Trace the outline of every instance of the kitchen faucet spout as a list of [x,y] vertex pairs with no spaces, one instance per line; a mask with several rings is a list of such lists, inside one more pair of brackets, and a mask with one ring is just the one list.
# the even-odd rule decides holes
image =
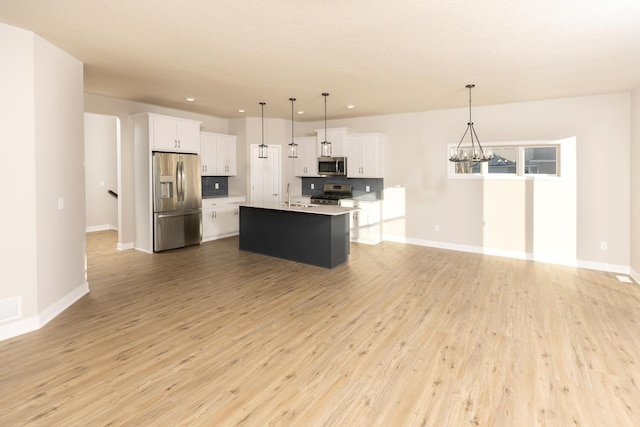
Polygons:
[[291,207],[290,190],[290,183],[287,183],[287,207],[289,208]]

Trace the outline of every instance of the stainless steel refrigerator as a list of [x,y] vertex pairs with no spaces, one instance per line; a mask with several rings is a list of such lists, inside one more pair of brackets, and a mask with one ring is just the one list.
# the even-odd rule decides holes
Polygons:
[[202,235],[200,157],[196,154],[189,154],[153,152],[153,230],[154,252],[172,249],[201,243]]

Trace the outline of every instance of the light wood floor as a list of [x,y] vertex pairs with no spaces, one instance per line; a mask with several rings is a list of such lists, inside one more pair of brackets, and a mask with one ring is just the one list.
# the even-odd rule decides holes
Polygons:
[[618,282],[612,274],[509,259],[425,248],[386,242],[377,246],[353,245],[349,264],[329,270],[238,251],[236,237],[155,255],[131,251],[117,252],[115,232],[96,232],[88,235],[90,293],[40,330],[0,343],[0,426],[72,426],[462,426],[639,426],[640,418],[640,286]]

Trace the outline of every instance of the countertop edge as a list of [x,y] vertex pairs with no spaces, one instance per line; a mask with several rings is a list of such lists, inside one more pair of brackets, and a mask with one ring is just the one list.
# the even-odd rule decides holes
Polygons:
[[325,205],[292,205],[288,207],[283,203],[255,202],[240,202],[238,206],[262,209],[276,210],[288,212],[295,212],[308,214],[325,215],[334,216],[348,214],[351,212],[361,210],[358,208],[353,208],[337,206],[333,205],[329,206]]

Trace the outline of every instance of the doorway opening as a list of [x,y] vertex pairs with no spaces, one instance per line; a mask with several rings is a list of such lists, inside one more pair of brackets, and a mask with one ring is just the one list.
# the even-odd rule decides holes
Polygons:
[[121,192],[120,141],[121,128],[119,118],[115,116],[88,113],[84,113],[85,177],[85,191],[86,231],[114,230],[118,232],[118,242],[121,241],[120,229],[122,218],[122,205],[120,196]]
[[257,144],[252,144],[250,148],[251,152],[250,159],[251,183],[250,202],[280,202],[281,198],[280,194],[281,184],[281,146],[277,145],[269,145],[267,158],[259,158],[258,153],[259,149]]

